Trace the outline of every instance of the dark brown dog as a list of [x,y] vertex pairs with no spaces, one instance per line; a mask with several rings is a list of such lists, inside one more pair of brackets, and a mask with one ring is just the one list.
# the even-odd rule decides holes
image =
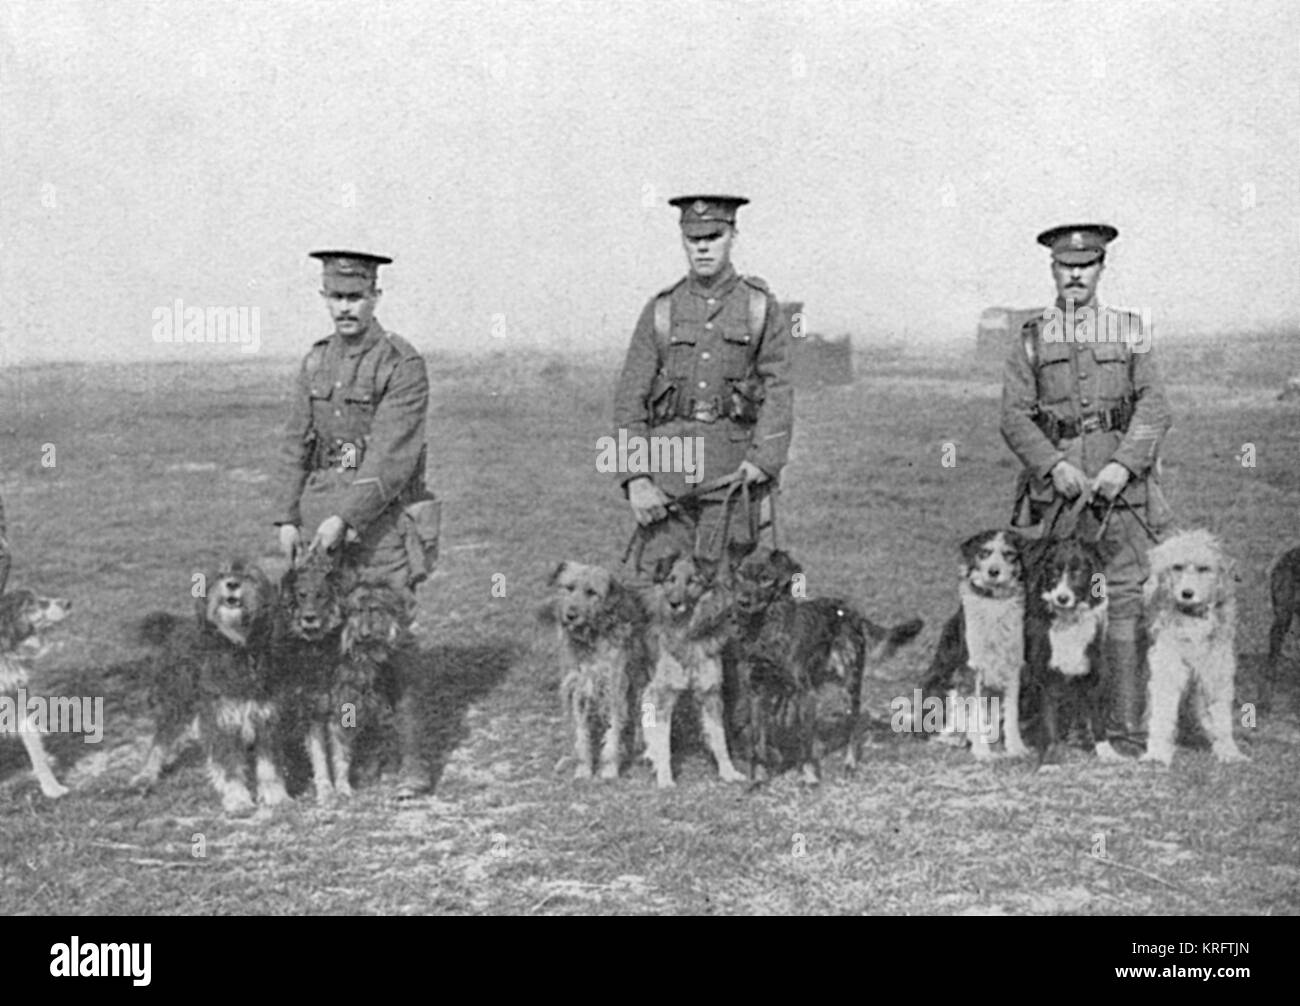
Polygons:
[[144,641],[156,648],[151,663],[150,702],[156,717],[156,730],[144,766],[133,782],[150,787],[178,756],[187,737],[196,737],[206,753],[208,773],[227,813],[244,813],[254,806],[254,792],[265,805],[276,805],[288,799],[279,765],[278,736],[282,703],[281,684],[272,670],[270,658],[276,591],[258,566],[238,559],[224,563],[206,575],[204,593],[196,599],[196,623],[190,624],[166,612],[147,616],[141,629]]
[[817,690],[832,683],[847,692],[850,720],[845,766],[850,773],[856,767],[860,725],[861,687],[867,660],[881,661],[918,635],[924,623],[918,618],[891,628],[878,625],[837,597],[800,600],[791,595],[795,577],[802,572],[800,565],[782,550],[735,550],[732,556],[743,555],[733,574],[734,610],[737,635],[739,685],[749,710],[750,777],[756,780],[779,762],[779,746],[772,744],[776,730],[794,737],[804,782],[815,785],[820,779],[820,743],[817,736]]
[[[275,664],[282,681],[294,692],[296,711],[305,715],[307,726],[306,748],[311,767],[317,803],[326,804],[333,802],[338,779],[331,778],[327,738],[342,729],[344,710],[335,706],[335,691],[343,663],[341,638],[345,622],[343,601],[351,584],[351,576],[338,568],[329,554],[323,551],[307,551],[300,562],[285,573],[280,586],[281,602],[276,633]],[[340,788],[346,796],[351,794],[346,774],[342,775]]]
[[1269,648],[1264,673],[1259,682],[1257,706],[1262,712],[1271,709],[1274,690],[1279,680],[1279,664],[1284,641],[1289,630],[1300,612],[1300,547],[1288,551],[1280,557],[1270,572],[1270,588],[1273,616],[1269,634]]

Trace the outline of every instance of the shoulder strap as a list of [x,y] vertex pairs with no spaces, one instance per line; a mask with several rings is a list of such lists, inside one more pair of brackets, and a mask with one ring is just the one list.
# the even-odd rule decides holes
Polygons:
[[671,292],[662,292],[656,298],[654,304],[654,330],[659,342],[665,342],[669,339],[671,327]]
[[1037,362],[1036,341],[1038,330],[1037,321],[1032,319],[1022,326],[1020,333],[1024,352],[1031,368],[1035,367]]
[[748,328],[751,339],[758,339],[761,335],[766,324],[767,296],[765,292],[750,286],[748,293]]

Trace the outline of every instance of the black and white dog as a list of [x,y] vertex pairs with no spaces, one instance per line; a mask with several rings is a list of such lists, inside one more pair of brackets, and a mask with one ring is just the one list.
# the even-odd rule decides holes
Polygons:
[[927,700],[939,699],[945,706],[941,738],[952,744],[968,740],[975,759],[991,757],[1000,721],[1007,755],[1020,756],[1028,753],[1020,734],[1019,712],[1021,677],[1025,654],[1025,584],[1022,555],[1026,543],[1014,532],[993,529],[979,532],[962,543],[959,587],[960,609],[947,622],[921,690]]
[[1040,706],[1040,747],[1045,764],[1060,760],[1059,713],[1068,699],[1079,710],[1097,756],[1105,760],[1123,760],[1105,738],[1105,701],[1108,682],[1104,646],[1108,608],[1103,577],[1105,558],[1099,547],[1076,536],[1046,538],[1034,543],[1028,551],[1029,585],[1026,625],[1026,658],[1029,674],[1038,691]]

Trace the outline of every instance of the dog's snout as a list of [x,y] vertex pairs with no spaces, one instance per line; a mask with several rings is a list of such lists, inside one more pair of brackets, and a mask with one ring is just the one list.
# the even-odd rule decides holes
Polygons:
[[989,568],[987,575],[990,580],[997,580],[1002,574],[1002,568],[995,566]]

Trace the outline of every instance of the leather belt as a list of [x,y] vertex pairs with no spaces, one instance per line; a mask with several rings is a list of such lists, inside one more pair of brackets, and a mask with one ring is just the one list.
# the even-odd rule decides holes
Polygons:
[[1055,444],[1063,439],[1076,438],[1086,433],[1103,432],[1117,430],[1126,433],[1129,419],[1128,410],[1122,407],[1118,407],[1100,412],[1087,413],[1081,417],[1069,419],[1059,419],[1044,413],[1040,415],[1038,424],[1046,436]]

